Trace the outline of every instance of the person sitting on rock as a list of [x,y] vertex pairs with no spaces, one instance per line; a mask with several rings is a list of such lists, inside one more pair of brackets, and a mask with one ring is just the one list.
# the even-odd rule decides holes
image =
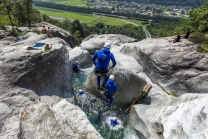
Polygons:
[[43,52],[50,52],[52,48],[52,45],[50,44],[51,45],[47,44],[43,47]]
[[72,66],[74,72],[77,73],[82,70],[79,69],[78,62],[77,60]]
[[178,42],[179,42],[181,37],[178,32],[177,35],[174,39],[173,37],[173,43]]
[[116,127],[114,126],[119,125],[119,123],[116,117],[113,117],[110,121],[112,127]]
[[[110,52],[111,44],[109,43],[105,43],[104,47],[103,49],[96,52],[93,57],[92,60],[95,66],[95,67],[94,71],[96,76],[97,76],[97,89],[104,91],[105,91],[105,84],[109,77],[109,76],[108,72],[109,68],[113,69],[116,65],[116,61],[114,57],[113,53]],[[106,78],[104,79],[102,87],[100,87],[100,83],[101,77],[102,77]],[[110,59],[112,61],[113,65],[110,68],[109,66]]]
[[[106,89],[105,94],[105,100],[106,104],[108,107],[109,110],[114,100],[115,95],[117,92],[117,85],[115,81],[114,80],[115,76],[114,78],[114,75],[110,75],[109,79],[106,83],[105,85]],[[108,101],[109,99],[110,101],[111,102]]]
[[49,26],[46,32],[48,36],[48,37],[52,38],[53,36],[53,35],[50,30],[50,28]]
[[186,29],[186,34],[182,35],[182,38],[187,39],[188,39],[188,38],[190,34],[190,30],[188,29]]
[[41,31],[43,33],[41,34],[46,34],[47,31],[44,25]]

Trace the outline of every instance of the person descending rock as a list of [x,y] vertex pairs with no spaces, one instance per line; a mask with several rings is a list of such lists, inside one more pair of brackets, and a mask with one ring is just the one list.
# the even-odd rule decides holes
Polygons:
[[80,89],[78,93],[76,94],[74,94],[80,98],[81,97],[82,97],[81,102],[83,104],[87,104],[93,102],[97,101],[96,100],[96,98],[95,97],[91,97],[88,95],[87,94],[84,90]]
[[[115,81],[114,80],[115,76],[114,78],[114,75],[110,75],[109,80],[107,81],[105,85],[106,89],[105,93],[105,97],[106,105],[108,106],[109,110],[114,100],[115,95],[117,92],[117,85]],[[110,102],[107,101],[110,100]]]
[[113,117],[110,121],[112,127],[116,127],[114,126],[119,125],[119,123],[116,117]]
[[[105,44],[103,49],[96,52],[93,57],[92,60],[95,66],[95,74],[97,77],[97,89],[104,91],[105,89],[105,84],[109,77],[109,76],[108,72],[109,68],[113,69],[116,65],[116,61],[114,57],[113,53],[110,52],[111,44],[109,43],[105,43]],[[104,79],[102,87],[100,89],[100,83],[101,77],[102,77],[106,78]],[[110,59],[112,61],[113,65],[110,68],[109,66]]]
[[78,62],[77,60],[72,66],[74,72],[77,73],[82,70],[79,69]]

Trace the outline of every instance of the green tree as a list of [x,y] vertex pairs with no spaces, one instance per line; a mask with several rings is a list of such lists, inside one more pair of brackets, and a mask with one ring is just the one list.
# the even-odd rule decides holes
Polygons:
[[25,9],[26,13],[26,15],[28,23],[28,26],[30,29],[31,25],[31,16],[33,12],[32,4],[33,0],[23,0],[23,5]]
[[12,29],[13,35],[15,33],[13,20],[12,15],[12,9],[14,5],[14,1],[12,0],[3,0],[1,4],[1,9],[2,13],[5,13],[8,17],[12,27]]
[[84,37],[84,32],[79,20],[74,20],[71,25],[71,31],[73,35],[76,31],[79,31],[81,39],[82,38]]
[[193,32],[208,32],[208,3],[204,3],[206,4],[203,4],[200,8],[194,9],[189,12],[189,17],[190,17],[189,19],[185,19],[181,20],[181,25],[177,27],[176,26],[175,32],[177,32],[184,33],[187,28],[188,28]]

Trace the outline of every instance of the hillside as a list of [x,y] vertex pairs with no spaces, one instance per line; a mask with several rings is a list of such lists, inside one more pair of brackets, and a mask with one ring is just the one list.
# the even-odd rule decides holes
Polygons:
[[[171,0],[127,0],[125,1],[130,1],[133,2],[133,1],[138,3],[142,3],[155,4],[168,5],[172,5],[185,6],[198,7],[202,5],[204,3],[202,2],[207,2],[207,0],[173,0],[175,1]],[[117,0],[119,1],[123,1],[125,0]]]

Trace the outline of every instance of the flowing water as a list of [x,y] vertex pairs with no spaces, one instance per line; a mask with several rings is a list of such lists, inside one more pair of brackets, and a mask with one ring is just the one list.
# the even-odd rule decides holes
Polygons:
[[[129,123],[128,121],[129,119],[129,113],[126,113],[123,109],[118,107],[114,104],[112,106],[111,110],[107,110],[105,103],[102,99],[98,98],[91,94],[87,93],[83,94],[79,94],[78,90],[83,89],[88,75],[91,70],[92,69],[90,69],[79,72],[78,74],[74,74],[73,80],[74,94],[76,102],[76,106],[77,104],[86,114],[91,123],[97,130],[102,136],[105,139],[139,139],[139,137],[137,137],[136,133]],[[119,125],[117,125],[114,127],[111,126],[110,121],[113,117],[117,117]]]

